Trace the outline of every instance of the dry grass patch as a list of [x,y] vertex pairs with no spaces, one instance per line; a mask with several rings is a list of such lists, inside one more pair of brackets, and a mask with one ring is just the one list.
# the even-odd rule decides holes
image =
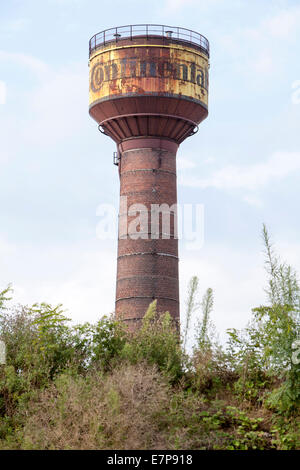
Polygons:
[[40,393],[38,398],[26,409],[30,409],[20,441],[22,448],[47,449],[140,449],[163,448],[164,444],[158,436],[158,431],[155,416],[163,412],[168,403],[169,387],[155,367],[150,367],[143,364],[123,366],[114,370],[111,374],[102,374],[95,371],[85,378],[62,375],[46,390]]

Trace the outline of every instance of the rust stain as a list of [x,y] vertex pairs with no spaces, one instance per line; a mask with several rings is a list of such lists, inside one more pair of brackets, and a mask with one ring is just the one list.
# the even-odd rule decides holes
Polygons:
[[135,94],[139,95],[146,94],[172,95],[183,96],[201,101],[207,106],[208,98],[208,59],[206,55],[197,53],[192,49],[188,49],[172,44],[167,47],[146,45],[142,47],[131,47],[121,48],[113,47],[91,57],[90,64],[90,104],[96,101],[122,95]]

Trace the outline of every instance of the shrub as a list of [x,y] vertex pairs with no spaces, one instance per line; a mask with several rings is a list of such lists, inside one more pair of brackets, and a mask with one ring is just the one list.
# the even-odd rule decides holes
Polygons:
[[126,331],[122,324],[111,317],[104,316],[103,318],[99,320],[93,328],[91,328],[91,365],[103,368],[105,370],[112,366],[113,361],[120,359],[123,350],[126,343]]
[[212,396],[216,394],[220,389],[224,389],[227,385],[231,386],[234,381],[237,377],[237,374],[228,367],[227,356],[220,347],[204,347],[201,349],[195,349],[192,359],[193,374],[192,375],[191,386],[200,393]]
[[58,376],[54,383],[45,390],[41,391],[35,399],[30,402],[27,412],[24,429],[19,432],[16,445],[20,448],[31,449],[140,449],[163,448],[165,443],[157,439],[158,427],[156,418],[157,414],[161,413],[168,402],[169,387],[162,377],[155,368],[144,364],[132,365],[124,365],[116,367],[112,373],[106,374],[94,370],[85,377],[76,377],[65,374]]
[[183,371],[184,355],[181,350],[179,335],[173,320],[168,312],[164,314],[159,314],[156,309],[156,300],[150,304],[150,305],[143,319],[141,328],[129,336],[122,352],[122,357],[133,364],[137,363],[144,360],[151,365],[155,364],[158,368],[161,371],[168,377],[171,382],[176,382],[182,377]]
[[263,225],[263,236],[266,258],[266,268],[268,275],[268,287],[266,291],[270,305],[260,307],[253,309],[253,319],[250,325],[241,333],[234,329],[228,331],[230,337],[229,342],[229,350],[232,366],[240,375],[236,390],[246,398],[255,399],[259,396],[259,389],[264,389],[269,382],[280,382],[279,387],[270,394],[265,394],[267,406],[271,406],[274,410],[289,413],[298,408],[300,401],[300,365],[292,362],[293,344],[300,336],[300,290],[296,274],[290,266],[280,261],[274,252],[266,227]]

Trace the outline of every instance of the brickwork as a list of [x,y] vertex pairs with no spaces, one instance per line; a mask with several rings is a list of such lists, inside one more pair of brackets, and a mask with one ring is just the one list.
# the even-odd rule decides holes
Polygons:
[[[178,241],[176,237],[176,218],[174,214],[170,213],[170,232],[166,234],[162,222],[164,214],[159,215],[159,224],[156,239],[151,238],[151,204],[167,204],[171,206],[177,203],[176,174],[176,155],[177,145],[165,139],[137,139],[124,143],[120,149],[121,157],[119,170],[120,174],[120,195],[123,199],[123,204],[120,209],[119,222],[122,226],[122,237],[119,237],[116,300],[116,317],[125,321],[132,330],[139,324],[151,300],[157,299],[158,311],[169,311],[175,320],[179,323],[178,246]],[[142,232],[133,239],[131,223],[140,215],[139,211],[128,216],[128,210],[132,204],[143,204],[147,210],[146,216],[147,226]],[[125,196],[127,204],[123,205]]]

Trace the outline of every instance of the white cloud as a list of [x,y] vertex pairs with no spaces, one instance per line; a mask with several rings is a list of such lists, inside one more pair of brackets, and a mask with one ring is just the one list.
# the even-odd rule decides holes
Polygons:
[[[170,13],[171,12],[175,12],[182,9],[183,8],[188,8],[193,6],[193,5],[202,10],[206,10],[210,8],[210,7],[219,6],[222,4],[227,4],[228,0],[215,0],[166,0],[164,7],[165,11]],[[237,3],[238,0],[234,0],[234,3]]]
[[278,83],[279,79],[287,73],[287,58],[296,53],[297,48],[300,38],[300,6],[294,6],[287,9],[271,8],[272,14],[267,16],[257,15],[253,23],[248,22],[248,26],[241,27],[237,22],[231,31],[221,29],[218,38],[218,46],[224,49],[226,56],[231,56],[230,60],[236,71],[243,74],[249,84],[254,86],[256,90],[259,83],[265,84],[266,79],[269,91],[273,83]]
[[[88,72],[85,64],[71,64],[60,69],[56,69],[49,66],[44,62],[33,56],[24,54],[4,52],[0,50],[0,62],[11,62],[16,64],[21,68],[26,67],[30,69],[38,79],[38,81],[33,90],[22,95],[29,102],[25,104],[25,109],[29,110],[30,119],[27,118],[20,128],[20,135],[24,141],[36,144],[48,142],[48,145],[56,143],[58,139],[67,138],[77,133],[82,127],[84,120],[88,120],[87,114],[88,104],[88,95],[87,76]],[[4,83],[0,81],[0,105],[5,99],[6,94]],[[12,142],[11,135],[6,134],[3,139]],[[8,153],[11,145],[7,145]],[[3,125],[6,125],[7,116]],[[2,140],[2,149],[5,144]]]
[[37,279],[30,287],[31,297],[34,292],[35,296],[39,300],[46,299],[53,304],[61,302],[68,311],[67,314],[74,322],[96,321],[102,316],[110,313],[114,310],[115,290],[115,252],[105,252],[101,248],[101,251],[89,252],[82,252],[78,253],[79,263],[70,276],[61,281],[57,281],[54,276],[52,281],[41,282]]
[[296,105],[300,104],[300,80],[295,80],[292,84],[292,89],[295,90],[291,95],[291,100],[292,104],[296,104]]
[[276,69],[277,65],[276,61],[275,61],[271,51],[267,49],[260,51],[257,54],[256,58],[253,60],[252,65],[253,70],[255,73],[255,75],[259,77],[264,76],[270,76]]
[[[185,302],[188,281],[194,275],[198,276],[201,297],[209,286],[214,290],[214,307],[212,315],[212,319],[216,326],[222,340],[226,337],[225,333],[227,328],[244,328],[251,317],[251,309],[264,303],[267,299],[264,290],[266,283],[266,279],[263,267],[263,258],[261,253],[238,250],[227,245],[205,244],[202,250],[192,256],[188,252],[181,253],[182,262],[180,266],[181,308],[181,320],[184,324],[185,316]],[[201,315],[200,311],[194,315],[193,321],[195,325],[196,318]]]
[[49,71],[47,64],[33,56],[19,53],[12,53],[0,50],[0,61],[7,61],[16,63],[21,66],[29,67],[40,79],[44,78]]
[[[52,71],[45,79],[40,86],[35,89],[31,96],[30,101],[32,119],[26,123],[22,131],[23,137],[31,142],[44,144],[47,140],[49,145],[57,143],[58,139],[65,139],[76,134],[79,130],[83,128],[83,124],[87,119],[88,100],[87,87],[87,70],[78,70],[76,66],[71,65],[59,71]],[[51,140],[49,143],[49,136],[51,136]]]
[[280,256],[282,260],[291,265],[293,269],[295,269],[298,274],[300,275],[300,245],[297,243],[290,240],[289,242],[281,240],[282,241],[275,241],[274,247],[276,251]]
[[30,20],[27,18],[17,18],[17,19],[1,21],[0,24],[1,28],[1,32],[7,33],[14,34],[27,30],[30,23]]
[[209,188],[214,188],[223,190],[234,189],[241,189],[256,190],[276,180],[280,180],[287,177],[291,174],[294,174],[300,170],[300,152],[276,152],[269,158],[263,162],[250,165],[239,166],[237,165],[230,165],[216,171],[210,177],[204,178],[198,178],[194,176],[182,176],[179,181],[181,185],[190,187]]
[[190,6],[191,4],[195,3],[195,0],[166,0],[166,2],[165,9],[169,11],[175,11],[180,9],[184,7]]
[[96,321],[104,314],[108,314],[114,310],[116,260],[115,249],[103,248],[100,243],[92,248],[88,239],[85,245],[73,245],[46,247],[39,247],[32,245],[20,246],[14,246],[0,240],[0,265],[1,269],[0,288],[4,287],[11,281],[14,292],[13,298],[14,302],[26,305],[31,305],[36,302],[47,302],[55,305],[61,302],[67,311],[66,315],[75,322]]
[[179,170],[183,170],[195,168],[195,166],[196,166],[194,162],[186,158],[182,157],[178,157],[177,160],[177,169]]
[[248,28],[244,30],[244,35],[253,41],[264,42],[269,40],[273,41],[280,40],[284,42],[288,41],[292,41],[295,39],[294,34],[299,32],[300,18],[300,6],[295,6],[288,9],[281,9],[271,16],[263,18],[258,17],[259,21],[256,27]]
[[264,21],[262,25],[262,29],[264,29],[266,34],[273,36],[274,38],[285,39],[290,40],[294,32],[298,30],[300,23],[300,6],[286,10],[282,10],[278,13],[272,17]]
[[208,158],[203,159],[203,163],[206,164],[211,164],[215,162],[215,157],[211,156],[206,157]]
[[[16,85],[12,83],[0,81],[0,104],[7,103],[7,90],[8,86],[12,96],[18,92],[21,102],[19,104],[18,112],[16,112],[13,106],[5,106],[5,113],[1,113],[0,119],[1,133],[1,146],[0,159],[1,163],[6,162],[11,162],[19,156],[24,147],[24,141],[22,137],[23,128],[28,125],[28,121],[24,119],[23,113],[19,112],[21,108],[27,111],[32,110],[32,99],[25,89],[22,94],[22,71],[25,67],[30,70],[38,80],[37,83],[42,83],[49,78],[50,69],[47,64],[35,57],[27,54],[12,53],[0,50],[0,65],[4,67],[7,63],[14,64],[20,68],[20,73],[16,75],[16,79],[20,77],[19,85],[16,89],[12,88]],[[16,131],[19,134],[16,140]]]
[[71,5],[71,6],[83,4],[85,0],[48,0],[51,2],[49,3],[54,3],[60,5],[60,6]]
[[0,265],[2,269],[3,265],[1,264],[7,261],[7,257],[12,255],[16,253],[16,246],[13,244],[6,241],[5,239],[1,238],[0,239]]
[[7,94],[7,90],[6,83],[4,81],[0,81],[0,104],[5,104],[6,102]]
[[244,201],[248,203],[250,205],[255,207],[260,208],[263,206],[263,203],[261,199],[251,194],[250,194],[243,196]]

